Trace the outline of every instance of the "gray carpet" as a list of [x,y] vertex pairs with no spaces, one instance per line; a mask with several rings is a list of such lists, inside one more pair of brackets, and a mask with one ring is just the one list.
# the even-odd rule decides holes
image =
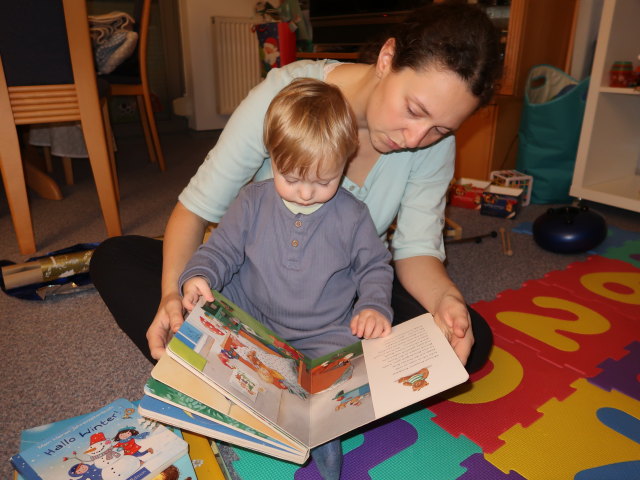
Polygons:
[[[116,325],[96,292],[91,290],[44,301],[24,301],[0,293],[0,312],[3,391],[0,402],[1,443],[0,448],[0,479],[10,478],[11,470],[8,458],[18,450],[20,430],[95,410],[118,397],[134,400],[140,397],[151,366]],[[161,234],[178,195],[217,138],[217,132],[192,132],[180,127],[161,125],[161,138],[168,168],[167,172],[161,174],[155,165],[148,163],[144,140],[135,128],[124,126],[117,130],[119,175],[121,188],[121,211],[124,233],[157,236]],[[503,255],[499,238],[489,238],[479,242],[448,245],[448,269],[470,303],[492,299],[502,290],[519,288],[525,280],[542,277],[546,272],[563,268],[570,263],[584,259],[586,255],[561,255],[547,252],[537,247],[530,235],[512,233],[514,256]],[[63,186],[62,169],[58,161],[54,175],[61,185],[65,198],[61,201],[43,200],[32,193],[31,205],[37,244],[41,254],[84,242],[99,242],[105,237],[105,231],[88,162],[74,159],[75,185]],[[476,211],[452,208],[447,215],[462,226],[464,237],[482,234],[504,227],[510,229],[522,221],[532,221],[550,206],[533,205],[525,208],[514,221],[482,216]],[[0,194],[0,258],[22,263],[27,259],[18,252],[5,195]],[[605,216],[608,223],[624,229],[640,231],[640,214],[593,204],[591,208]]]

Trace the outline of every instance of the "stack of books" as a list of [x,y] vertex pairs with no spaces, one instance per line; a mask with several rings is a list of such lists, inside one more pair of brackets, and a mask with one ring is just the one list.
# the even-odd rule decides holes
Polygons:
[[100,409],[91,413],[23,431],[21,438],[21,451],[10,459],[18,479],[31,480],[39,479],[46,480],[77,478],[98,480],[121,479],[153,479],[167,469],[193,471],[188,453],[188,445],[179,432],[143,418],[139,413],[136,405],[125,399],[118,399]]
[[311,449],[359,427],[466,381],[468,374],[431,316],[426,314],[394,327],[391,334],[383,338],[364,340],[317,359],[306,358],[290,344],[268,329],[218,292],[213,291],[215,301],[198,303],[167,347],[167,352],[154,367],[139,406],[141,415],[163,423],[299,464],[306,462]]

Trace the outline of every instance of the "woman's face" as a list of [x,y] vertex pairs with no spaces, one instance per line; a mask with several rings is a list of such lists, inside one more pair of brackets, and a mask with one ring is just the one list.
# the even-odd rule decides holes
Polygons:
[[465,82],[452,72],[431,67],[418,71],[407,67],[395,73],[391,69],[391,61],[393,53],[393,41],[390,46],[388,41],[383,48],[376,69],[379,80],[369,100],[366,115],[368,130],[373,147],[382,154],[396,150],[420,148],[430,145],[458,129],[464,120],[474,112],[478,104],[478,99],[469,91]]

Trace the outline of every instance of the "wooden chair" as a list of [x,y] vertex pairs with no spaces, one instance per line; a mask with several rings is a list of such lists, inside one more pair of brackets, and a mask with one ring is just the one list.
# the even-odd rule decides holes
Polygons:
[[23,0],[4,4],[0,22],[0,166],[16,235],[21,253],[27,255],[37,251],[27,194],[17,126],[46,123],[80,121],[84,136],[108,236],[121,235],[121,225],[113,170],[110,161],[98,91],[85,0]]
[[137,103],[140,118],[150,159],[153,163],[157,162],[160,170],[164,171],[166,167],[164,156],[162,151],[152,107],[151,94],[147,71],[147,49],[151,8],[151,0],[135,0],[133,16],[136,22],[135,30],[139,33],[138,46],[136,52],[119,66],[110,74],[103,76],[109,83],[111,95],[116,96],[135,96]]

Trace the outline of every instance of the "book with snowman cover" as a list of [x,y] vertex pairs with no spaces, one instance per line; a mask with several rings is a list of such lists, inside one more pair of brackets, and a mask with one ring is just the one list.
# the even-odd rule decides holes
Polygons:
[[[20,439],[20,451],[25,450],[30,447],[46,441],[51,438],[65,431],[93,413],[91,412],[79,416],[67,418],[54,422],[26,429],[21,432]],[[193,448],[187,437],[193,435],[187,432],[185,435],[180,429],[171,429],[175,434],[185,439],[190,447],[190,452],[181,457],[155,477],[152,480],[196,480],[196,475],[190,454]],[[14,470],[14,480],[26,480]],[[83,480],[82,476],[76,478],[73,480]],[[133,404],[137,406],[139,402],[134,400]],[[91,480],[85,477],[84,480]]]
[[90,478],[94,480],[150,480],[187,454],[188,445],[184,440],[164,426],[148,421],[139,415],[136,405],[124,399],[119,399],[94,412],[78,417],[76,422],[70,419],[63,425],[67,428],[55,429],[56,433],[39,441],[25,442],[25,448],[18,454],[11,457],[11,463],[20,476],[26,480],[55,480],[63,478]]
[[[214,302],[201,302],[194,308],[167,347],[167,353],[153,369],[139,409],[143,416],[297,463],[303,463],[308,457],[310,449],[373,421],[466,381],[468,374],[430,314],[425,314],[393,327],[391,334],[382,338],[358,341],[329,355],[314,359],[308,358],[217,291],[213,291]],[[224,437],[219,433],[224,426]]]

